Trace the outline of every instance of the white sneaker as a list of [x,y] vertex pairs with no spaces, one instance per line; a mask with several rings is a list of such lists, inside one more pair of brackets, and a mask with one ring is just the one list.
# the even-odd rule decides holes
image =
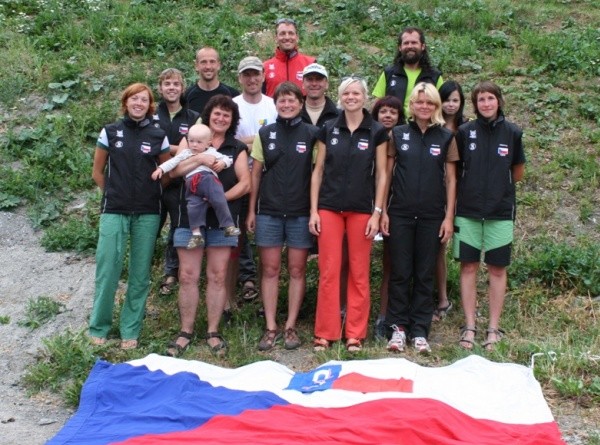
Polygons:
[[431,349],[428,343],[426,338],[422,337],[415,337],[413,340],[413,346],[415,350],[419,353],[426,354],[431,352]]
[[391,325],[393,331],[392,336],[387,345],[387,350],[392,351],[403,352],[405,348],[406,342],[406,336],[405,332],[395,325]]

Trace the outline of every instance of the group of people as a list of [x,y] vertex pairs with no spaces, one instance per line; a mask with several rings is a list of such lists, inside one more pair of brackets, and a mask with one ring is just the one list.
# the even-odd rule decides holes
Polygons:
[[[97,143],[92,176],[103,192],[97,257],[96,290],[89,331],[93,344],[104,344],[111,328],[114,297],[129,241],[128,286],[120,317],[121,348],[137,348],[150,282],[150,264],[157,234],[168,213],[171,222],[162,289],[168,292],[179,282],[180,331],[167,348],[167,355],[180,356],[193,342],[203,257],[206,251],[206,288],[207,328],[204,338],[214,354],[224,354],[228,345],[218,329],[222,318],[231,309],[238,280],[243,286],[242,298],[254,299],[260,290],[266,327],[256,347],[266,352],[281,341],[286,349],[297,349],[302,343],[296,324],[305,292],[307,256],[317,243],[319,277],[313,341],[314,350],[323,350],[343,339],[349,352],[360,351],[367,336],[371,297],[370,274],[372,240],[380,233],[384,239],[380,314],[376,317],[375,334],[386,339],[388,351],[403,351],[409,342],[421,354],[431,350],[428,340],[432,321],[442,319],[452,307],[446,291],[446,246],[452,237],[452,254],[460,263],[460,288],[465,321],[458,338],[460,346],[471,350],[476,341],[477,270],[483,253],[489,276],[489,322],[482,346],[491,350],[504,334],[499,325],[506,289],[506,268],[510,262],[515,212],[515,183],[523,177],[525,159],[520,128],[504,119],[501,88],[489,81],[479,82],[470,93],[476,118],[464,119],[465,96],[458,82],[443,80],[440,71],[430,65],[423,30],[409,26],[400,33],[395,62],[382,73],[372,93],[377,99],[370,112],[366,80],[354,75],[343,79],[338,87],[338,106],[326,95],[329,85],[328,69],[298,51],[298,27],[292,19],[280,19],[275,24],[276,55],[265,62],[251,55],[237,65],[241,92],[218,81],[220,58],[215,48],[203,47],[196,54],[197,83],[186,90],[182,73],[168,68],[159,77],[160,104],[156,107],[150,87],[134,83],[123,92],[121,103],[122,119],[103,128]],[[277,323],[282,252],[287,253],[288,304],[286,321]],[[261,265],[260,286],[247,236],[253,232]],[[438,289],[437,306],[434,301],[434,281]]]

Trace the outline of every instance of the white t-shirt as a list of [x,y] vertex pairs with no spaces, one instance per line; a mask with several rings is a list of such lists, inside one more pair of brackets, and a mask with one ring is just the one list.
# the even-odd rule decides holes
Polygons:
[[232,100],[238,104],[240,115],[240,122],[237,129],[236,137],[241,138],[256,135],[261,127],[275,122],[277,117],[277,113],[273,99],[263,94],[260,102],[255,104],[248,103],[243,99],[243,95],[236,96]]

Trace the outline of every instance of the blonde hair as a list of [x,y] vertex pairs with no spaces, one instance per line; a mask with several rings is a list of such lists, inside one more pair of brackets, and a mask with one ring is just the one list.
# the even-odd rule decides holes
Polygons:
[[165,80],[171,79],[175,78],[179,80],[182,86],[183,90],[185,90],[186,86],[182,71],[175,68],[167,68],[161,72],[158,79],[159,88]]
[[358,83],[363,93],[365,104],[366,104],[368,97],[368,91],[366,81],[362,78],[353,76],[349,76],[351,77],[344,78],[341,83],[338,89],[338,108],[342,108],[341,102],[341,98],[346,89],[353,83]]
[[414,120],[413,109],[412,111],[413,104],[417,99],[419,94],[423,93],[428,101],[434,103],[436,108],[432,115],[430,126],[437,124],[443,126],[445,122],[442,111],[442,102],[438,91],[435,86],[429,83],[421,82],[414,87],[409,99],[409,103],[408,120]]

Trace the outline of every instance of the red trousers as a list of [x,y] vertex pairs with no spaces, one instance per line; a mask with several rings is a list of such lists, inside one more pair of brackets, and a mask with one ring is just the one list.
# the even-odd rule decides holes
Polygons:
[[[370,256],[372,241],[365,236],[365,231],[370,214],[350,212],[335,212],[327,210],[319,210],[321,230],[318,240],[319,251],[318,264],[320,275],[319,280],[315,326],[315,337],[334,341],[343,338],[366,339],[370,307]],[[343,336],[340,312],[340,277],[342,261],[342,245],[344,233],[346,233],[348,248],[349,266],[345,331]]]

